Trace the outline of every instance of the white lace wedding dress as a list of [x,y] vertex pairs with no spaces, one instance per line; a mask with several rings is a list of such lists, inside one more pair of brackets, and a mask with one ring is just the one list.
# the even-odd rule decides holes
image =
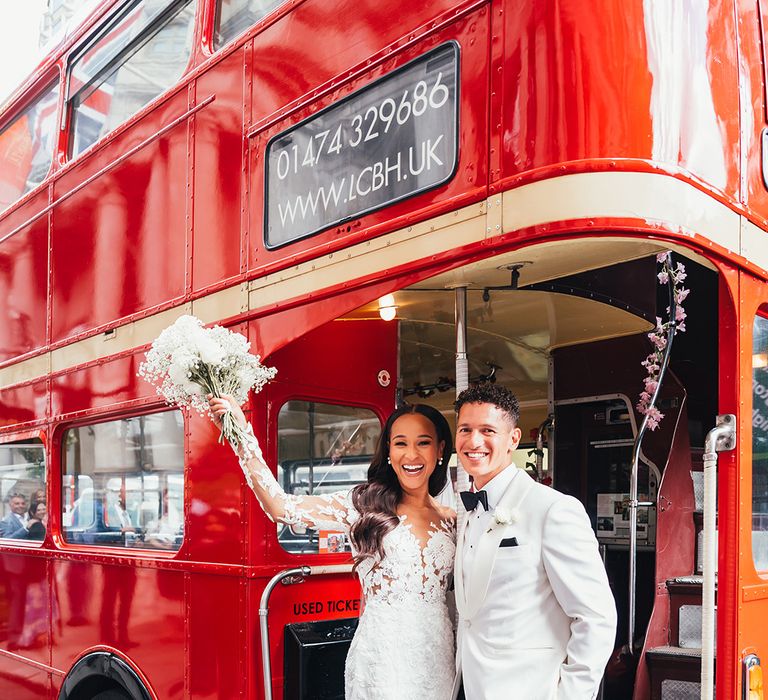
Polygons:
[[[385,555],[380,561],[365,560],[357,569],[363,591],[363,606],[357,630],[351,644],[345,667],[345,700],[450,700],[454,674],[455,655],[453,630],[446,603],[446,593],[455,555],[455,522],[445,520],[429,531],[424,543],[415,535],[405,516],[400,516],[400,523],[385,536],[383,543]],[[265,465],[255,437],[244,453],[258,459],[247,459],[241,451],[240,462],[247,481],[262,504],[265,498],[278,503],[283,512],[278,520],[287,524],[320,527],[342,527],[347,534],[360,515],[353,506],[350,491],[318,496],[286,495]]]

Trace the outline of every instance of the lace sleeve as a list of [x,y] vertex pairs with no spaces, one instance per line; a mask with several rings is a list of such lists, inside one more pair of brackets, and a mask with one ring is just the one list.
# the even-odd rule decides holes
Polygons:
[[343,528],[346,532],[357,519],[357,513],[352,504],[350,491],[341,491],[329,494],[314,496],[301,496],[285,493],[266,464],[257,439],[256,439],[249,424],[246,429],[247,435],[236,450],[246,481],[270,520],[296,526]]

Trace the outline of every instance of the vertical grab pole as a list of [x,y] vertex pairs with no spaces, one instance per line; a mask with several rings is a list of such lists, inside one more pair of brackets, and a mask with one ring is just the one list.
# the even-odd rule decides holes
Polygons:
[[464,285],[455,289],[455,315],[456,337],[456,353],[455,357],[456,377],[456,396],[469,386],[469,376],[467,350],[467,329],[466,325],[467,315],[467,289]]
[[[628,611],[627,650],[630,655],[634,654],[634,644],[636,613],[636,568],[637,546],[637,506],[649,507],[655,505],[653,502],[638,502],[638,472],[642,441],[648,425],[649,412],[656,406],[663,380],[669,363],[673,341],[676,331],[676,301],[673,282],[671,277],[668,281],[669,309],[669,323],[664,354],[659,372],[656,386],[634,441],[630,476],[629,513],[629,554]],[[672,268],[671,253],[667,253],[669,267]]]
[[[456,396],[469,386],[469,372],[467,350],[467,290],[466,286],[455,287],[455,311],[456,345],[455,363],[456,379]],[[457,489],[460,491],[469,489],[468,477],[459,460],[457,470]],[[460,501],[458,502],[459,522],[465,517],[465,511]]]
[[717,490],[717,464],[719,451],[734,450],[736,443],[736,421],[733,413],[717,416],[716,426],[706,435],[703,459],[704,472],[703,547],[702,620],[701,700],[712,700],[714,691],[715,612],[716,532]]

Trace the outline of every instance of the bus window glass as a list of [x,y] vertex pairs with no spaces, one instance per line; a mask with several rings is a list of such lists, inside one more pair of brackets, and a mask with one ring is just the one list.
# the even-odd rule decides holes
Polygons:
[[753,328],[753,393],[752,436],[752,514],[753,521],[752,534],[753,559],[756,568],[763,571],[768,570],[768,318],[757,315]]
[[0,492],[1,500],[0,537],[15,540],[43,540],[47,523],[46,484],[46,463],[44,447],[39,439],[34,438],[0,445]]
[[195,8],[194,0],[143,0],[130,4],[73,63],[70,71],[68,92],[71,118],[70,155],[75,156],[133,115],[150,101],[175,84],[188,66],[192,48]]
[[183,420],[180,411],[169,411],[74,428],[65,433],[63,446],[62,509],[62,528],[65,540],[71,543],[170,550],[178,550],[183,539],[184,443]]
[[[366,480],[368,468],[375,450],[381,428],[378,417],[369,409],[296,400],[285,403],[278,414],[278,480],[287,493],[301,495],[318,495],[349,489]],[[342,532],[308,530],[301,532],[278,523],[278,539],[285,550],[295,553],[323,553],[349,551],[349,543]]]
[[4,210],[24,194],[40,184],[49,172],[52,163],[56,134],[56,115],[58,92],[58,82],[45,90],[43,94],[0,131],[0,211]]
[[214,39],[214,46],[218,49],[246,30],[274,9],[282,4],[286,0],[221,0],[218,4],[216,25]]

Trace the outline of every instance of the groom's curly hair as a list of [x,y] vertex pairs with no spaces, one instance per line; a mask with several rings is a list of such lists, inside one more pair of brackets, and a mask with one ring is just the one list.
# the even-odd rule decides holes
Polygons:
[[520,411],[518,398],[509,389],[499,384],[485,382],[474,385],[460,393],[455,403],[455,408],[457,415],[464,404],[490,404],[495,406],[506,413],[516,427],[519,423]]

